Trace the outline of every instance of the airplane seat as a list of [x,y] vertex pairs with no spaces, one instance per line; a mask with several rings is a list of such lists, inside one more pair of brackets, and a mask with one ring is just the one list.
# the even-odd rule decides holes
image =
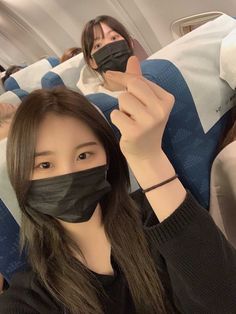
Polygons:
[[28,92],[24,91],[26,90],[18,89],[14,89],[16,90],[8,91],[6,92],[1,95],[0,96],[0,103],[7,103],[15,105],[21,104],[20,103],[24,97],[28,95]]
[[[9,183],[7,179],[7,174],[5,157],[0,149],[0,272],[9,283],[11,278],[13,274],[21,269],[26,266],[26,259],[24,254],[20,255],[19,244],[19,232],[20,212],[16,205],[17,203],[16,198],[8,194],[9,190],[7,186]],[[23,99],[25,97],[29,94],[26,91],[19,89],[11,91],[8,91],[1,95],[0,96],[0,103],[7,103],[15,105],[19,105]]]
[[[216,19],[203,25],[168,45],[151,56],[146,60],[142,62],[142,72],[144,76],[164,88],[175,96],[175,104],[170,116],[163,138],[163,148],[174,166],[184,186],[189,189],[204,208],[209,208],[210,180],[210,171],[212,162],[216,154],[217,146],[228,117],[230,110],[234,105],[235,91],[224,81],[220,77],[220,52],[221,42],[236,26],[236,21],[227,15],[223,15]],[[111,96],[99,94],[92,94],[87,97],[104,112],[105,116],[110,120],[109,114],[117,105],[117,100]]]
[[83,56],[83,52],[69,59],[50,70],[43,76],[41,80],[42,88],[51,88],[62,85],[77,91],[79,91],[79,90],[76,85],[79,79],[81,70],[83,68],[85,64]]
[[2,81],[2,79],[5,75],[5,70],[4,72],[0,72],[0,95],[4,93],[5,91]]
[[6,91],[9,91],[17,89],[22,89],[28,92],[41,88],[41,80],[42,76],[46,73],[52,68],[59,64],[59,59],[56,57],[49,57],[45,59],[42,59],[11,75],[4,83],[4,88],[5,86]]
[[0,272],[7,281],[9,283],[14,273],[26,267],[26,262],[25,253],[20,254],[19,241],[19,226],[15,219],[2,200],[0,198],[0,218],[1,216],[0,223]]

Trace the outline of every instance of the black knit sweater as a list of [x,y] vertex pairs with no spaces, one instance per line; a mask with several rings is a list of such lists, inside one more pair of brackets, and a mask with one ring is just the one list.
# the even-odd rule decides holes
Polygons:
[[[176,313],[199,314],[236,314],[236,251],[226,240],[214,223],[208,213],[198,205],[189,193],[182,205],[169,217],[159,224],[155,215],[148,207],[146,202],[142,203],[145,208],[144,230],[151,250],[152,256],[158,269],[168,299],[174,304]],[[32,271],[28,271],[17,274],[12,281],[10,288],[0,296],[0,314],[27,314],[40,313],[44,314],[65,313],[56,300],[51,297],[37,279],[37,277]],[[104,300],[104,305],[106,309],[106,314],[132,314],[136,313],[126,280],[118,266],[119,262],[113,261],[114,276],[96,275],[109,297]],[[144,201],[136,195],[139,203]]]

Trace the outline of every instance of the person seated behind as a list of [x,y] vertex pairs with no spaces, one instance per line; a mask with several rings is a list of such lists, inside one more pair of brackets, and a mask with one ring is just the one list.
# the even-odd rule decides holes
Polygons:
[[78,47],[73,47],[68,49],[63,53],[63,54],[60,60],[61,64],[62,63],[67,60],[77,55],[82,52],[82,49]]
[[210,206],[210,212],[214,220],[231,244],[236,248],[236,108],[234,108],[231,113],[231,126],[228,131],[222,143],[220,152],[215,159],[212,166],[211,175],[211,183]]
[[[9,181],[6,166],[6,152],[7,138],[12,119],[15,113],[16,109],[16,105],[6,104],[0,104],[0,198],[7,206],[15,218],[19,223],[20,219],[20,212],[16,198],[15,194]],[[0,292],[3,288],[3,277],[0,273]]]
[[[126,69],[127,61],[131,55],[140,55],[140,61],[147,57],[147,55],[143,48],[131,37],[124,25],[114,18],[106,15],[101,15],[89,21],[84,27],[81,38],[81,44],[85,61],[87,65],[81,72],[80,78],[77,86],[85,95],[98,92],[105,93],[115,97],[119,95],[123,87],[118,84],[111,81],[107,78],[106,73],[107,70],[119,71],[124,72]],[[138,54],[134,49],[138,45]],[[99,75],[94,76],[94,71]],[[88,68],[94,70],[89,72]],[[91,80],[93,76],[95,80]]]
[[11,75],[17,72],[23,68],[24,68],[24,67],[17,65],[13,65],[11,66],[7,69],[4,77],[2,77],[2,80],[3,86],[5,82],[10,76]]

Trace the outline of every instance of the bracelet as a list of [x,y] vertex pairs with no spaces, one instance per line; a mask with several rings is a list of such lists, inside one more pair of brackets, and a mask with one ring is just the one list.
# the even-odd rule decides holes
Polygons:
[[162,186],[176,179],[177,177],[178,179],[178,175],[176,173],[174,176],[162,182],[152,186],[144,190],[142,190],[142,194],[143,192],[144,194],[152,190]]

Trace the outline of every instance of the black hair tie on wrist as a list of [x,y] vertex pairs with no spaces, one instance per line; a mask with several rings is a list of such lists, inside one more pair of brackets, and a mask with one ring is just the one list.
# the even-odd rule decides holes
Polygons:
[[152,190],[162,186],[176,179],[177,177],[178,179],[178,175],[176,173],[174,176],[162,182],[152,186],[146,189],[142,190],[142,194],[143,192],[144,194]]

